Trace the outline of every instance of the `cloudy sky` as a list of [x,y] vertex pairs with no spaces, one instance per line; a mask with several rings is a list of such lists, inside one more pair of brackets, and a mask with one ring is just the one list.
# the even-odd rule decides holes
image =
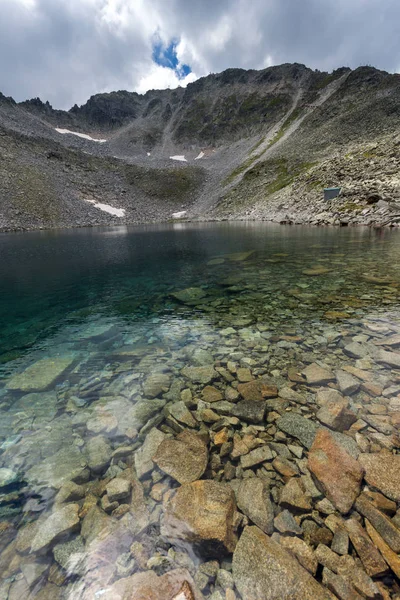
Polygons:
[[83,104],[93,93],[122,89],[144,92],[149,89],[183,86],[199,77],[231,67],[253,68],[258,69],[285,62],[299,62],[321,70],[331,70],[340,66],[356,67],[363,64],[370,64],[392,72],[400,70],[400,0],[0,0],[0,91],[19,100],[38,96],[49,101],[57,108],[70,108],[74,103]]

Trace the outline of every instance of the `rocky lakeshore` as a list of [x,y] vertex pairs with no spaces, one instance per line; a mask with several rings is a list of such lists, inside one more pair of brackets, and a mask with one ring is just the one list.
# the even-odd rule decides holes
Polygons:
[[344,253],[322,253],[311,243],[307,253],[252,250],[216,255],[196,266],[192,287],[181,287],[176,280],[154,286],[152,298],[144,289],[141,309],[139,295],[117,296],[125,319],[101,313],[101,303],[90,316],[76,318],[28,353],[5,363],[0,374],[0,599],[51,600],[263,600],[294,599],[387,600],[400,598],[400,322],[397,309],[400,296],[395,252],[384,275],[369,240],[367,257],[361,240],[343,240]]

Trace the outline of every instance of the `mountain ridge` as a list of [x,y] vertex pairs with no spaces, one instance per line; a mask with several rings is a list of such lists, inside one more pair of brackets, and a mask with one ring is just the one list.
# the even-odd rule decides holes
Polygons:
[[[319,181],[321,187],[302,188],[304,197],[298,197],[297,180],[326,161],[333,161],[362,147],[397,135],[400,116],[400,77],[368,66],[353,70],[344,67],[329,73],[316,71],[296,63],[255,70],[231,69],[199,79],[184,88],[148,91],[144,94],[122,91],[94,95],[84,104],[63,112],[37,98],[18,103],[0,94],[0,213],[0,230],[157,221],[170,219],[173,213],[185,211],[189,219],[249,218],[313,222],[322,209],[329,215],[321,221],[336,224],[350,222],[377,223],[390,213],[390,203],[399,199],[393,176],[390,185],[378,178],[348,204],[359,203],[368,213],[342,211],[339,203],[324,204],[322,190],[331,180]],[[125,210],[123,218],[104,213],[90,204],[91,200]],[[87,135],[89,140],[68,133],[60,134],[55,128]],[[28,180],[31,199],[23,209]],[[369,167],[358,162],[360,173]],[[370,202],[375,187],[377,202]],[[173,160],[173,156],[184,157],[185,161]],[[104,143],[95,143],[99,138],[108,140]],[[59,207],[53,214],[51,205]],[[48,205],[44,211],[44,196]]]

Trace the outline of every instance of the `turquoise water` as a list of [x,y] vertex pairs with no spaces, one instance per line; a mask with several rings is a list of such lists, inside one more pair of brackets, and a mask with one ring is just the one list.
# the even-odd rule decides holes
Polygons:
[[[170,558],[173,543],[159,535],[163,500],[151,488],[159,483],[175,488],[177,483],[156,469],[141,479],[146,525],[135,529],[125,517],[102,506],[103,483],[131,468],[137,452],[153,425],[169,435],[179,433],[183,424],[165,420],[165,406],[184,400],[191,411],[196,412],[204,384],[191,380],[181,372],[188,366],[213,365],[226,370],[229,361],[250,370],[252,378],[267,376],[280,385],[287,380],[287,369],[321,361],[333,369],[348,364],[387,378],[391,370],[361,357],[349,359],[342,350],[346,341],[370,342],[376,336],[400,328],[400,234],[396,231],[379,232],[367,229],[326,229],[223,223],[219,224],[108,228],[0,235],[0,468],[8,469],[0,493],[0,519],[9,536],[0,547],[4,589],[35,598],[45,587],[57,598],[91,598],[118,579],[146,569],[129,550],[133,542],[144,545],[158,575],[180,564]],[[40,546],[38,531],[57,507],[56,494],[70,480],[81,486],[69,500],[79,506],[79,521],[37,550],[29,551]],[[93,500],[109,520],[108,548],[116,546],[104,562],[101,541],[82,535],[81,526]],[[54,547],[74,540],[76,553],[83,558],[79,568],[63,562]],[[222,394],[238,386],[222,373],[214,384]],[[205,557],[189,551],[193,574]],[[126,526],[127,540],[111,527],[111,521]],[[28,579],[24,562],[35,565],[35,576]],[[93,450],[90,441],[101,436],[104,447]],[[204,477],[224,480],[217,467]],[[216,586],[212,581],[202,591],[209,598]],[[156,374],[164,376],[158,388],[150,378]],[[363,396],[356,398],[362,414]],[[131,502],[130,515],[140,509]],[[145,404],[149,409],[131,411]]]

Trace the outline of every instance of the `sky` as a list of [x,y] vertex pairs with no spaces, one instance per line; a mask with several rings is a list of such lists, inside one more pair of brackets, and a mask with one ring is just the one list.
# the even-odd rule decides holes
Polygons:
[[18,101],[34,97],[49,101],[54,107],[67,109],[76,104],[83,104],[92,94],[123,89],[144,93],[150,89],[184,86],[200,77],[232,67],[260,69],[285,62],[297,62],[326,72],[345,65],[353,68],[367,64],[392,72],[400,72],[400,0],[0,0],[0,91]]

